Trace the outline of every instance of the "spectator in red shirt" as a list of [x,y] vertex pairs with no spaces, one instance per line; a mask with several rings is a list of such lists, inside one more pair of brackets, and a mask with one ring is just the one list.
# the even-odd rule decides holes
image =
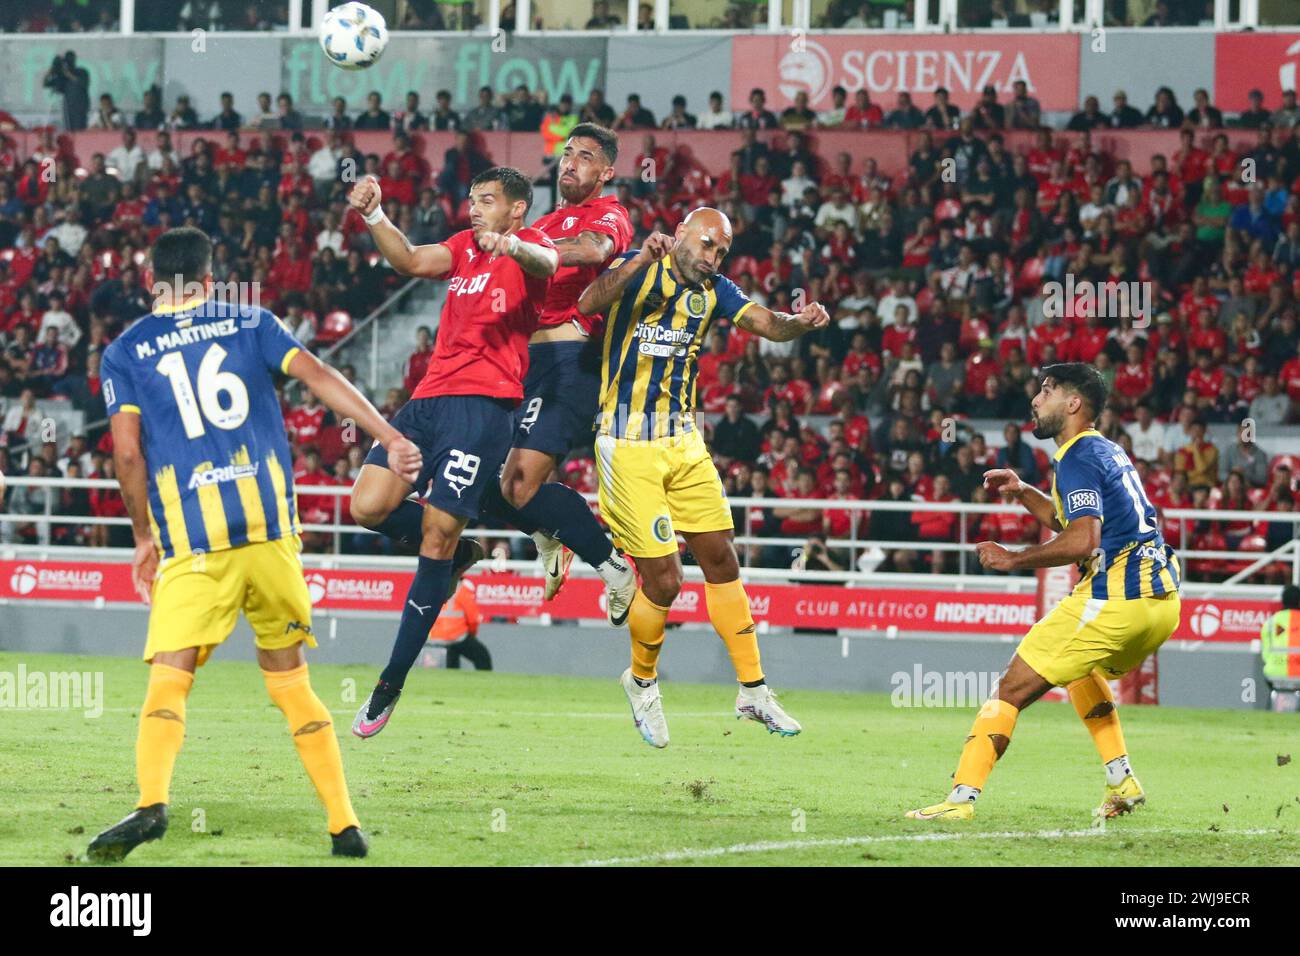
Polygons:
[[1223,367],[1214,365],[1211,353],[1207,350],[1202,350],[1197,353],[1196,365],[1188,372],[1186,387],[1194,392],[1201,407],[1212,405],[1222,389],[1225,373]]
[[[780,521],[780,532],[782,536],[800,537],[822,532],[823,512],[821,508],[807,507],[776,508],[774,514]],[[809,467],[799,467],[795,474],[794,488],[784,497],[795,500],[811,500],[817,498],[815,472]]]
[[[933,543],[955,541],[959,520],[957,512],[927,511],[916,511],[912,516],[918,540]],[[951,491],[950,480],[946,474],[940,473],[933,478],[932,485],[928,492],[919,495],[920,500],[927,503],[942,503],[955,502],[959,500]],[[936,574],[944,572],[949,552],[935,550],[931,557],[931,571]],[[918,497],[914,492],[914,500]]]
[[703,389],[716,382],[720,366],[734,364],[736,357],[728,353],[726,333],[720,329],[716,329],[710,334],[709,345],[709,350],[698,356],[697,387]]
[[1122,411],[1130,411],[1147,398],[1151,391],[1153,380],[1151,367],[1145,357],[1143,347],[1134,342],[1126,348],[1126,361],[1117,368],[1112,394],[1113,399]]
[[310,445],[318,439],[325,424],[327,410],[310,389],[304,388],[304,401],[302,405],[293,409],[286,417],[286,426],[295,443],[300,446]]

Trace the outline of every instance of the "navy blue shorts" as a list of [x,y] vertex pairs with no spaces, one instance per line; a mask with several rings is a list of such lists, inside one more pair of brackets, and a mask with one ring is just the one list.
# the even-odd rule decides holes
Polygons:
[[529,368],[524,384],[525,398],[515,414],[513,447],[531,449],[557,456],[564,456],[573,448],[592,444],[601,380],[600,360],[602,339],[592,338],[584,342],[576,341],[545,342],[529,345]]
[[[452,395],[409,400],[393,418],[390,423],[419,447],[423,457],[423,467],[415,485],[417,491],[426,503],[447,512],[473,520],[477,519],[484,490],[498,480],[501,468],[509,451],[515,402],[472,395]],[[386,450],[377,441],[366,456],[365,463],[388,467]]]

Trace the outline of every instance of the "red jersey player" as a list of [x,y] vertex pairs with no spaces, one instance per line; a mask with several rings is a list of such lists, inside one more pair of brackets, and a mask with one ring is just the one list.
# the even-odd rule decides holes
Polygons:
[[[418,657],[455,578],[484,554],[480,545],[459,539],[468,521],[477,518],[486,489],[493,487],[510,447],[514,412],[524,395],[523,383],[528,364],[528,339],[537,327],[539,307],[559,263],[555,247],[545,235],[523,225],[533,195],[529,177],[510,167],[494,167],[479,174],[470,185],[469,199],[471,229],[456,233],[443,242],[414,247],[383,213],[379,183],[367,176],[349,194],[349,203],[362,214],[379,250],[399,274],[449,281],[432,360],[411,398],[396,414],[391,423],[422,450],[424,464],[413,486],[389,468],[385,450],[376,444],[367,456],[351,495],[351,514],[357,523],[419,549],[419,565],[405,602],[392,655],[376,687],[356,716],[352,731],[361,738],[375,735],[386,726],[408,672]],[[407,499],[414,490],[422,501]]]
[[595,569],[607,587],[607,615],[612,626],[622,626],[637,586],[631,568],[620,558],[582,496],[561,482],[546,482],[558,462],[573,448],[592,444],[600,387],[604,316],[583,316],[577,309],[578,296],[631,242],[633,230],[627,210],[614,198],[600,195],[613,176],[619,141],[613,131],[586,122],[573,128],[557,166],[557,187],[562,204],[533,225],[555,243],[560,265],[542,300],[538,329],[531,337],[524,401],[516,415],[513,443],[502,473],[499,496],[493,488],[485,498],[485,512],[534,536],[546,581],[545,598],[550,600],[561,588],[574,552]]

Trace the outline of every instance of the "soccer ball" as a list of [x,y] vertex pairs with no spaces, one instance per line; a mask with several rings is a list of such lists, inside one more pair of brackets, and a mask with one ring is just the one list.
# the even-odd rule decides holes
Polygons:
[[329,10],[321,23],[319,41],[326,56],[335,65],[348,70],[358,70],[370,67],[380,58],[388,41],[388,33],[384,17],[370,6],[359,2],[348,2]]

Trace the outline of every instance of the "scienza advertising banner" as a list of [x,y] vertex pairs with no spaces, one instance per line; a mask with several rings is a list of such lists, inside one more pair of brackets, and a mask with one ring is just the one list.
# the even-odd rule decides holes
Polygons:
[[1077,35],[993,34],[939,35],[832,34],[807,36],[739,37],[733,41],[731,102],[742,110],[751,89],[761,86],[767,93],[767,108],[778,113],[792,104],[797,93],[807,92],[813,110],[829,108],[832,88],[843,85],[851,105],[855,90],[866,88],[872,100],[886,112],[894,107],[898,92],[910,92],[914,105],[924,111],[932,105],[934,91],[941,86],[949,91],[951,102],[966,112],[980,97],[984,86],[993,86],[1004,104],[1017,80],[1023,80],[1044,111],[1072,111],[1078,108],[1080,42]]

